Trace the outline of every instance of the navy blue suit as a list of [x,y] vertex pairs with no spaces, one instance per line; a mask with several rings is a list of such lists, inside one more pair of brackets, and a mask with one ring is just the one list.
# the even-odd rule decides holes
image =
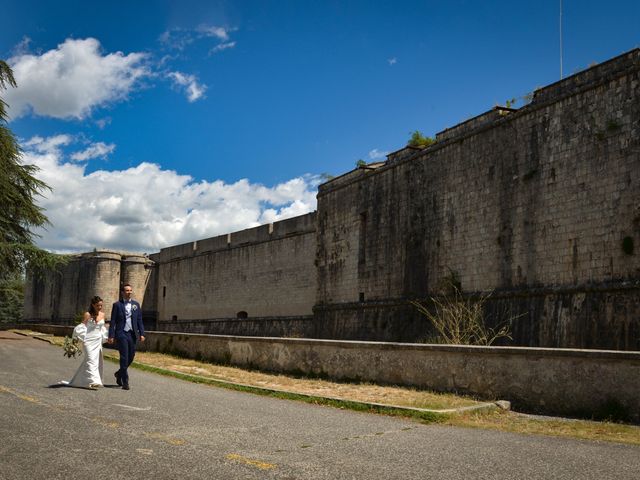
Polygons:
[[139,302],[131,299],[131,330],[125,332],[126,320],[125,300],[121,300],[114,303],[112,307],[111,318],[109,329],[109,338],[115,338],[120,356],[120,369],[116,372],[123,384],[128,385],[129,379],[127,369],[134,359],[136,350],[136,341],[145,334],[142,318],[142,313]]

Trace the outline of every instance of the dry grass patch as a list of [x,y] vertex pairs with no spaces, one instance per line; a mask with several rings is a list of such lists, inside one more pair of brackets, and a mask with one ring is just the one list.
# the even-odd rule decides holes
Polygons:
[[212,364],[151,352],[139,352],[135,355],[137,361],[158,367],[183,373],[236,383],[315,396],[340,398],[356,401],[431,409],[446,409],[476,405],[478,402],[470,398],[448,394],[440,394],[416,389],[388,386],[383,386],[366,383],[348,383],[268,373]]
[[514,412],[500,411],[482,415],[471,413],[467,413],[455,416],[451,416],[442,423],[447,425],[476,428],[481,428],[505,431],[522,434],[531,434],[562,437],[568,437],[586,440],[613,442],[640,445],[640,426],[636,426],[609,422],[531,416]]

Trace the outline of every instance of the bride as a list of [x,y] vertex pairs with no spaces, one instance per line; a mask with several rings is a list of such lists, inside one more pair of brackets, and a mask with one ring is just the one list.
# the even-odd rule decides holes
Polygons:
[[67,386],[95,389],[102,386],[103,367],[102,344],[108,339],[107,330],[105,327],[105,316],[102,310],[103,306],[103,300],[99,296],[95,296],[91,299],[89,311],[85,312],[82,322],[76,326],[73,333],[73,337],[78,339],[83,342],[83,360],[72,379],[68,382],[61,382]]

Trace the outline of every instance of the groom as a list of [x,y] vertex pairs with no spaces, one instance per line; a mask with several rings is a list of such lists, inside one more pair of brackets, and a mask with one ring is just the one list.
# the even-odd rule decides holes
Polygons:
[[114,303],[112,307],[108,343],[113,344],[116,339],[120,358],[120,369],[114,373],[116,378],[117,384],[125,390],[129,390],[129,378],[127,369],[133,361],[136,349],[136,342],[139,337],[140,342],[145,342],[144,329],[140,304],[136,301],[131,299],[133,290],[130,284],[124,284],[122,291],[122,299]]

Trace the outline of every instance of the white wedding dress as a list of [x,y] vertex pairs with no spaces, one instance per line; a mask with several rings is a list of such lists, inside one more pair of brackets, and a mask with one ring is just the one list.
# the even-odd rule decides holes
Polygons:
[[62,383],[74,387],[90,388],[102,386],[103,366],[102,344],[107,340],[108,334],[105,325],[104,318],[97,322],[91,317],[87,322],[87,324],[81,323],[76,326],[72,336],[83,342],[83,346],[82,361],[71,381]]

